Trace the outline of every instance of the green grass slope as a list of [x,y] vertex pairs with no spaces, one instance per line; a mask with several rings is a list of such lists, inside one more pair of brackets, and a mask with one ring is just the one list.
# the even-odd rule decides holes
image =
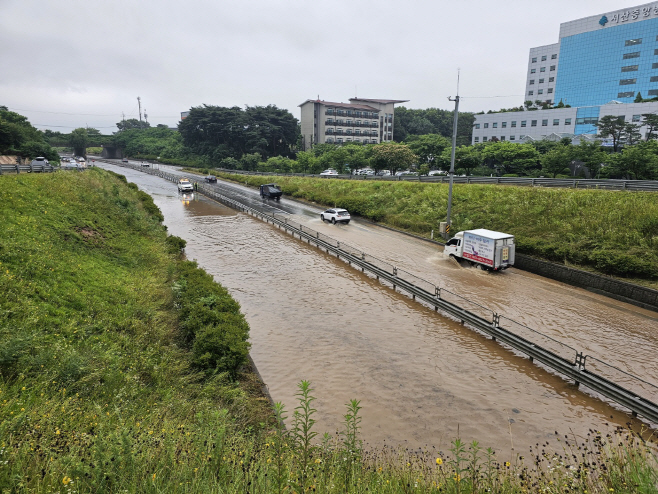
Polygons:
[[[483,228],[515,234],[519,252],[556,262],[570,264],[594,270],[604,274],[637,279],[651,286],[658,286],[658,196],[654,193],[572,189],[561,189],[459,184],[454,186],[452,214],[453,231]],[[220,174],[225,178],[255,186],[275,180],[286,194],[325,205],[344,207],[362,217],[428,237],[433,228],[437,232],[440,221],[446,221],[448,185],[434,183],[332,180],[295,177],[269,177]]]

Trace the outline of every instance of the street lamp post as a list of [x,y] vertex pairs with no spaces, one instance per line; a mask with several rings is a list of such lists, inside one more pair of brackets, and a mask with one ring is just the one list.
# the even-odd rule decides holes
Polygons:
[[447,212],[447,229],[446,233],[449,233],[451,222],[451,209],[452,195],[453,181],[455,158],[456,145],[457,127],[458,122],[459,94],[454,99],[450,97],[448,99],[455,102],[455,106],[453,124],[452,149],[451,154],[451,164],[449,172],[449,190]]

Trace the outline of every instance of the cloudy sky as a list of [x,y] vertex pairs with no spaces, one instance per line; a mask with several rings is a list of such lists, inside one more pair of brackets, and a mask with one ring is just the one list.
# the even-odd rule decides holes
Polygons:
[[508,0],[504,2],[488,0],[178,0],[0,0],[0,104],[28,117],[37,128],[63,131],[89,126],[110,134],[121,117],[138,118],[138,95],[151,124],[177,125],[181,112],[202,104],[250,106],[273,104],[287,109],[299,119],[299,103],[314,98],[346,103],[350,97],[405,99],[407,108],[453,108],[446,98],[456,95],[458,67],[461,71],[460,110],[473,112],[522,105],[529,47],[558,42],[559,23],[637,5],[616,0]]

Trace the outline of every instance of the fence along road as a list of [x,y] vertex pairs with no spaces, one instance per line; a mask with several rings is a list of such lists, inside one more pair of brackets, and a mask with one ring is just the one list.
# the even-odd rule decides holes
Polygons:
[[[607,190],[648,191],[658,192],[658,181],[652,180],[627,180],[605,179],[581,179],[577,178],[567,179],[508,177],[470,177],[453,176],[453,182],[459,184],[489,184],[540,187],[569,188],[598,189]],[[281,176],[294,176],[330,179],[359,180],[410,181],[433,183],[446,183],[450,180],[446,175],[437,176],[404,175],[398,176],[348,175],[333,175],[328,177],[312,174],[287,173],[255,172],[217,168],[218,171],[229,173],[248,175]]]
[[[461,296],[442,288],[345,243],[300,224],[290,222],[286,214],[262,211],[219,193],[211,188],[200,184],[197,191],[219,202],[276,226],[292,236],[308,243],[346,262],[352,267],[370,275],[386,285],[406,293],[414,300],[452,317],[516,351],[529,357],[532,362],[538,363],[588,388],[631,411],[634,416],[642,416],[651,424],[658,425],[658,405],[654,400],[658,399],[658,386],[582,352]],[[181,177],[159,170],[123,163],[119,166],[127,167],[160,177],[175,183]],[[113,160],[106,162],[117,165]]]

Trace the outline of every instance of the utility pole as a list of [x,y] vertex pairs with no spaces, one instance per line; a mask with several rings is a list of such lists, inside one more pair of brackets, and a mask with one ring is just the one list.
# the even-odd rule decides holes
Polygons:
[[457,132],[458,119],[459,97],[459,70],[458,72],[457,96],[454,98],[448,97],[449,101],[455,101],[455,106],[453,124],[452,149],[451,154],[451,164],[449,172],[449,191],[447,211],[447,233],[449,234],[451,223],[451,210],[452,194],[454,170]]
[[148,126],[148,120],[146,111],[144,108],[144,117],[146,125],[147,128]]
[[138,95],[137,99],[138,101],[139,114],[140,126],[140,130],[142,127],[142,121],[141,104],[141,99]]

